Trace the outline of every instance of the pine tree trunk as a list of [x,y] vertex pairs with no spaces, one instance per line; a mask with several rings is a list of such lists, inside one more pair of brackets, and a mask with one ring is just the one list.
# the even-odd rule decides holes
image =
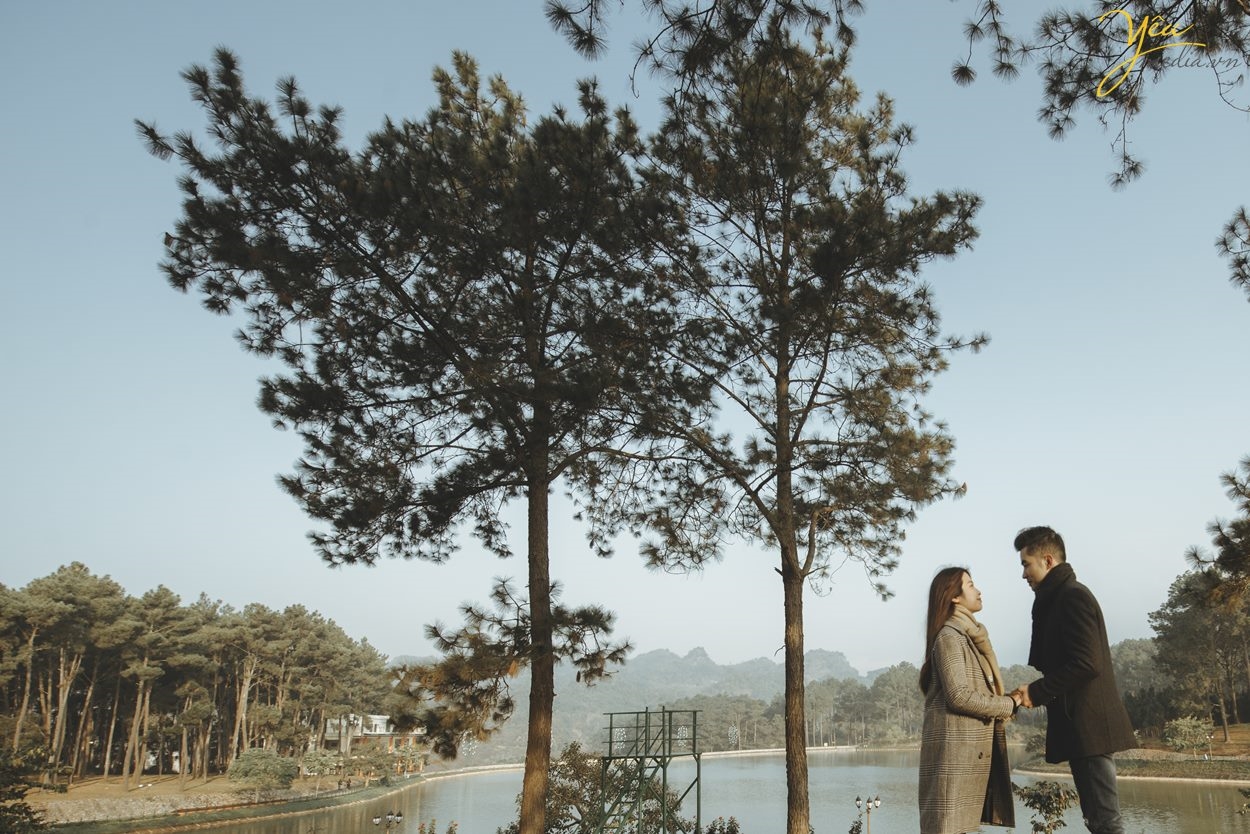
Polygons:
[[[203,742],[201,776],[207,783],[210,763],[209,755],[211,750],[216,752],[216,765],[220,767],[225,746],[224,734],[225,730],[223,724],[214,717],[210,717],[204,729]],[[213,677],[212,696],[211,700],[215,706],[220,704],[223,699],[222,691],[223,687],[219,666]],[[212,737],[216,735],[216,745],[211,743]]]
[[208,777],[208,772],[210,741],[212,733],[213,723],[211,720],[205,722],[201,728],[197,745],[196,754],[198,761],[197,767],[199,776],[207,783]]
[[147,739],[150,717],[150,706],[152,687],[148,682],[144,687],[141,721],[139,729],[136,763],[136,773],[141,783],[146,765],[147,751]]
[[185,790],[189,762],[188,753],[188,729],[184,724],[181,730],[179,760],[179,787],[180,791]]
[[35,656],[34,647],[35,640],[39,629],[33,628],[27,641],[25,653],[26,663],[26,673],[21,701],[15,721],[12,748],[16,752],[20,747],[25,718],[28,713],[34,673],[34,660]]
[[52,728],[49,761],[54,775],[59,768],[64,751],[67,728],[70,719],[69,712],[69,703],[74,683],[82,667],[83,657],[81,652],[69,657],[63,648],[58,654],[58,660],[56,682],[56,697],[55,720]]
[[81,777],[86,756],[88,728],[94,729],[94,725],[89,722],[98,674],[98,660],[93,670],[90,681],[85,692],[76,727],[73,742],[69,774],[69,781],[71,785],[76,777]]
[[[531,627],[531,685],[529,701],[528,730],[525,765],[520,803],[519,834],[545,834],[545,803],[551,754],[552,713],[554,701],[554,674],[553,633],[551,609],[548,524],[549,508],[549,483],[545,477],[533,476],[530,481],[528,500],[529,592]],[[532,464],[531,472],[546,472],[546,462],[544,454],[543,459]]]
[[1221,716],[1221,721],[1223,732],[1223,741],[1227,744],[1230,740],[1229,719],[1223,683],[1222,676],[1217,674],[1216,681],[1216,689],[1217,703]]
[[53,736],[53,721],[55,710],[53,703],[53,696],[56,676],[53,671],[53,662],[49,659],[47,668],[41,671],[38,676],[40,681],[36,686],[36,698],[38,713],[41,719],[43,738],[50,741]]
[[[803,600],[807,571],[799,559],[793,486],[794,449],[791,442],[790,377],[792,366],[791,345],[793,334],[790,325],[783,322],[777,329],[776,354],[776,503],[773,530],[780,545],[781,573],[784,603],[784,684],[787,799],[787,834],[811,834],[806,740],[804,630]],[[790,302],[788,286],[783,278],[781,294],[784,305]],[[805,559],[809,568],[815,554],[809,552]]]
[[804,733],[805,721],[803,598],[805,579],[791,554],[783,560],[782,573],[785,627],[784,633],[785,719],[787,799],[787,834],[810,834],[810,810],[808,784],[808,767]]
[[113,744],[118,717],[118,711],[120,703],[121,675],[115,677],[115,687],[110,710],[109,726],[106,735],[103,765],[103,775],[106,781],[111,774],[111,768]]
[[145,681],[138,679],[136,685],[135,706],[127,738],[127,742],[123,759],[123,767],[122,778],[124,790],[130,790],[131,777],[136,761],[135,756],[138,746],[138,735],[142,712],[143,692],[146,685]]
[[256,664],[251,657],[243,659],[243,671],[237,687],[237,698],[235,720],[228,760],[227,767],[233,764],[240,751],[245,740],[244,735],[246,726],[248,709]]

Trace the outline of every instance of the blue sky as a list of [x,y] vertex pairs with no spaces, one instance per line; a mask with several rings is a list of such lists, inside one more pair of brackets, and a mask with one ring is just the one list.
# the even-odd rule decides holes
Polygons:
[[[430,72],[461,48],[522,93],[535,114],[576,101],[575,80],[595,74],[611,103],[629,105],[646,129],[656,125],[655,84],[645,77],[631,90],[630,21],[614,19],[612,54],[590,64],[547,28],[538,0],[216,3],[7,1],[0,5],[0,251],[0,362],[6,405],[0,412],[0,520],[5,530],[0,582],[15,588],[77,559],[136,594],[164,584],[190,602],[202,592],[230,604],[306,605],[391,655],[429,652],[421,627],[430,621],[458,622],[458,604],[486,599],[493,576],[524,576],[523,564],[488,559],[471,544],[447,566],[410,562],[332,569],[320,562],[304,536],[311,524],[274,483],[301,452],[296,437],[273,430],[254,402],[264,365],[234,344],[231,324],[168,287],[158,270],[162,237],[179,214],[178,168],[147,155],[131,121],[142,117],[169,132],[203,126],[178,72],[224,45],[238,53],[251,92],[269,95],[278,79],[293,74],[312,102],[342,105],[353,146],[388,115],[420,117],[434,101]],[[1051,141],[1035,119],[1040,85],[1031,68],[1010,85],[991,78],[983,55],[975,56],[983,78],[967,89],[953,85],[948,67],[965,49],[960,28],[973,3],[870,0],[850,71],[867,98],[882,90],[895,100],[898,119],[916,126],[916,143],[902,159],[916,194],[961,187],[982,194],[981,237],[971,252],[926,270],[949,331],[993,338],[982,354],[958,356],[926,403],[957,437],[956,476],[968,483],[967,497],[924,509],[908,534],[890,602],[877,601],[854,564],[843,567],[827,595],[807,597],[807,647],[841,651],[862,671],[920,657],[924,596],[933,572],[950,563],[970,566],[986,600],[983,614],[1004,664],[1025,661],[1030,597],[1009,544],[1020,527],[1048,522],[1065,535],[1076,572],[1102,598],[1112,641],[1151,635],[1146,615],[1162,603],[1189,546],[1208,544],[1207,523],[1233,510],[1217,479],[1250,450],[1250,307],[1212,246],[1224,222],[1247,197],[1247,116],[1219,102],[1208,70],[1177,68],[1152,95],[1129,137],[1149,166],[1145,178],[1120,192],[1108,188],[1112,138],[1088,112],[1065,141]],[[556,513],[553,570],[569,603],[602,602],[618,613],[618,631],[641,650],[705,648],[718,663],[781,655],[781,596],[772,554],[739,546],[698,576],[650,574],[627,547],[606,563],[586,556],[580,531]],[[1015,25],[1027,26],[1047,3],[1005,3]]]

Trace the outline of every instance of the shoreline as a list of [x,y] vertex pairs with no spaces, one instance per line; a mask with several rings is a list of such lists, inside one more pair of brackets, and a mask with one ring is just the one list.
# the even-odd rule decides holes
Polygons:
[[[212,806],[182,810],[175,813],[133,818],[51,822],[49,830],[73,834],[121,834],[128,831],[137,834],[173,834],[229,824],[233,820],[253,822],[258,820],[297,817],[379,801],[425,782],[490,773],[524,771],[523,763],[500,764],[430,769],[386,786],[376,785],[361,789],[359,793],[324,796],[313,795],[274,802],[270,805]],[[1119,773],[1117,779],[1127,780],[1239,786],[1250,785],[1250,778],[1225,778],[1127,774]],[[1070,772],[1064,764],[1039,766],[1035,759],[1026,764],[1012,768],[1012,773],[1040,779],[1072,780]],[[785,748],[762,748],[749,750],[712,751],[700,754],[700,758],[710,759],[783,756]],[[809,754],[824,752],[829,753],[897,751],[919,750],[917,746],[868,747],[845,745],[806,748]],[[1138,758],[1125,755],[1116,759],[1126,762],[1179,761],[1175,758],[1161,759],[1149,756]],[[1247,762],[1245,758],[1234,758],[1227,761]]]
[[[55,822],[47,821],[49,831],[71,834],[173,834],[229,824],[234,821],[252,822],[265,819],[277,819],[315,814],[331,808],[347,808],[380,800],[413,787],[423,780],[420,775],[414,775],[401,784],[365,787],[352,794],[314,795],[266,803],[239,805],[235,804],[185,809],[166,814],[113,819]],[[291,807],[303,804],[311,807]]]
[[[192,806],[165,813],[118,818],[114,817],[89,820],[47,820],[47,807],[42,808],[50,831],[68,834],[172,834],[225,825],[233,821],[255,822],[259,820],[297,817],[376,802],[427,782],[494,772],[523,771],[523,763],[510,764],[480,765],[428,771],[409,775],[388,785],[375,784],[349,793],[331,793],[313,794],[258,803],[224,802],[220,805]],[[87,803],[101,801],[96,799],[66,799],[61,801]],[[233,795],[223,791],[221,798],[227,799]]]
[[[1204,784],[1239,786],[1250,786],[1250,778],[1223,778],[1120,774],[1117,768],[1116,780],[1133,781],[1151,781]],[[1062,764],[1050,766],[1056,770],[1044,769],[1038,769],[1029,765],[1012,768],[1010,772],[1033,777],[1058,778],[1072,781],[1071,772]],[[1132,759],[1125,759],[1129,761],[1143,761]]]
[[[1165,776],[1122,775],[1117,772],[1117,781],[1152,781],[1223,785],[1250,785],[1250,779],[1195,778],[1193,777]],[[1034,777],[1052,777],[1072,781],[1071,773],[1067,770],[1048,771],[1038,770],[1026,766],[1019,768],[1012,768],[1011,772]]]

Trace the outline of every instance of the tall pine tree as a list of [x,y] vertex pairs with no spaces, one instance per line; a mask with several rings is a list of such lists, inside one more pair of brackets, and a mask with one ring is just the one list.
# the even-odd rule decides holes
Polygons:
[[697,566],[716,556],[726,542],[737,537],[772,550],[781,585],[789,834],[807,834],[810,826],[805,733],[803,608],[806,586],[824,582],[845,559],[859,563],[880,593],[889,594],[881,580],[896,564],[903,526],[922,505],[962,490],[949,476],[953,441],[919,402],[953,351],[982,344],[942,335],[931,290],[917,279],[921,267],[933,258],[951,256],[970,245],[979,198],[960,192],[911,197],[898,159],[910,140],[908,128],[896,125],[887,99],[860,110],[857,91],[846,73],[846,55],[817,36],[808,48],[779,23],[763,37],[729,49],[669,100],[667,119],[654,153],[676,191],[684,194],[702,244],[700,261],[684,273],[683,334],[670,355],[675,371],[711,387],[718,410],[715,422],[661,422],[656,428],[680,449],[651,470],[653,491],[648,502],[605,504],[626,514],[635,529],[652,531],[645,550],[654,566]]
[[[387,556],[443,561],[456,549],[458,528],[468,526],[485,549],[502,557],[513,553],[500,510],[522,500],[527,512],[524,628],[497,630],[477,672],[498,675],[525,664],[532,668],[521,826],[525,834],[542,833],[556,658],[567,654],[596,674],[621,657],[623,647],[606,641],[612,618],[596,608],[572,612],[554,605],[549,563],[549,495],[581,458],[633,442],[640,414],[672,398],[657,391],[651,338],[665,329],[652,313],[666,261],[663,248],[675,227],[672,214],[635,170],[642,143],[627,112],[611,113],[591,82],[581,84],[577,117],[560,109],[530,125],[521,98],[496,77],[483,87],[473,60],[457,53],[453,70],[435,72],[438,102],[423,120],[385,123],[356,154],[344,147],[337,108],[313,108],[290,79],[280,83],[276,107],[246,93],[235,56],[222,50],[212,70],[195,66],[183,74],[207,117],[211,151],[186,132],[172,137],[139,123],[151,152],[182,163],[183,214],[167,239],[166,275],[176,289],[199,292],[208,310],[242,316],[241,341],[249,351],[279,360],[286,370],[263,381],[260,405],[278,424],[298,430],[306,449],[296,471],[281,482],[324,529],[310,535],[329,563],[369,563]],[[597,638],[582,641],[587,625]]]

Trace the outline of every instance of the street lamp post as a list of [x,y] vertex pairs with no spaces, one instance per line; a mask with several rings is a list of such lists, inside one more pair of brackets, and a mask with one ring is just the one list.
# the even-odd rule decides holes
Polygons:
[[403,820],[402,812],[392,811],[382,815],[375,815],[372,819],[374,826],[381,826],[385,823],[385,831],[399,826]]
[[861,809],[867,816],[867,820],[865,830],[865,834],[871,834],[871,814],[874,809],[881,807],[881,800],[879,796],[869,799],[863,799],[857,795],[855,802],[857,809]]

